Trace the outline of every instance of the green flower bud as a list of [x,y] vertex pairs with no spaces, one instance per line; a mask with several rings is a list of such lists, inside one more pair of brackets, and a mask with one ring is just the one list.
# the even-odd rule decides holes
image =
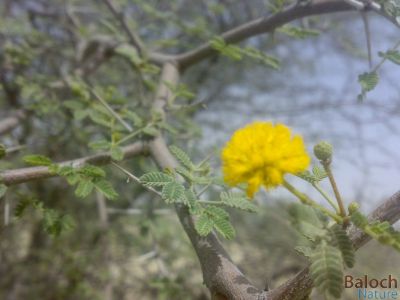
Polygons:
[[327,142],[323,141],[314,146],[314,153],[317,158],[321,161],[326,162],[331,160],[333,152],[333,148],[331,144]]
[[349,214],[353,214],[355,212],[359,210],[359,204],[355,202],[351,202],[348,207]]
[[1,159],[6,156],[6,149],[4,145],[0,144],[0,159]]

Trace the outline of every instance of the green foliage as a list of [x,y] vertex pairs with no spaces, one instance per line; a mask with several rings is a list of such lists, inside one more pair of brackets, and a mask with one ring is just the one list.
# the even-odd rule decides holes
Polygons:
[[[148,187],[155,188],[161,188],[160,196],[167,204],[174,203],[179,203],[188,207],[190,214],[197,216],[196,229],[199,235],[204,236],[208,235],[214,228],[223,238],[232,239],[235,235],[235,231],[229,220],[229,214],[223,207],[234,208],[250,212],[257,212],[257,207],[242,193],[236,193],[224,191],[220,193],[220,199],[215,201],[202,201],[199,196],[209,188],[214,179],[209,172],[209,165],[206,160],[196,164],[190,159],[189,155],[179,148],[171,145],[170,149],[173,154],[182,165],[172,170],[166,170],[163,172],[150,172],[145,174],[140,177],[140,183]],[[195,188],[200,186],[203,189],[199,194],[194,193]]]
[[400,232],[396,231],[390,224],[389,222],[385,221],[386,222],[375,221],[369,222],[368,218],[358,211],[354,211],[351,216],[351,220],[355,226],[359,228],[365,233],[382,244],[387,245],[392,247],[398,251],[400,251]]
[[118,193],[115,191],[110,182],[104,179],[96,179],[92,181],[96,189],[101,193],[107,198],[111,200],[115,200],[118,196]]
[[289,214],[292,218],[292,222],[296,227],[297,230],[304,236],[311,241],[314,242],[326,236],[326,220],[322,219],[322,216],[318,215],[317,211],[315,209],[305,205],[297,204],[293,204],[289,209]]
[[185,197],[185,189],[183,185],[177,182],[170,182],[166,184],[165,184],[162,190],[162,195],[163,201],[164,199],[166,203],[173,203],[180,202],[184,201]]
[[371,71],[373,72],[367,72],[362,74],[358,76],[358,81],[361,86],[361,92],[358,96],[358,100],[360,100],[361,101],[365,99],[367,92],[371,91],[377,86],[379,79],[378,73],[375,71]]
[[75,195],[81,198],[86,198],[95,188],[107,198],[113,200],[118,197],[118,193],[115,191],[110,182],[105,179],[106,175],[105,171],[101,168],[90,164],[87,164],[81,167],[75,168],[72,166],[65,165],[61,166],[57,165],[53,165],[54,170],[57,174],[66,178],[67,182],[71,185],[77,185],[75,191]]
[[322,293],[331,295],[337,298],[340,298],[343,287],[342,288],[343,268],[343,262],[341,252],[336,248],[323,242],[315,249],[315,250],[310,257],[311,262],[310,271],[311,276],[315,285]]
[[232,225],[229,220],[229,215],[224,209],[211,205],[206,207],[198,218],[195,224],[195,228],[200,236],[207,236],[211,232],[213,228],[225,238],[227,239],[231,239],[235,237],[235,231]]
[[321,181],[327,177],[327,174],[325,170],[316,165],[312,168],[312,174],[311,172],[307,170],[297,174],[297,176],[310,183],[313,184],[317,183]]
[[79,180],[78,183],[77,187],[75,191],[75,195],[81,198],[84,198],[88,196],[92,191],[94,187],[94,185],[92,181],[88,180]]
[[280,69],[280,63],[278,59],[272,56],[266,54],[255,48],[249,46],[244,48],[239,48],[241,47],[235,45],[227,44],[222,37],[214,37],[210,42],[211,47],[217,51],[221,54],[233,60],[238,61],[244,57],[248,57],[264,63],[265,65],[274,69]]
[[257,212],[257,206],[250,202],[248,198],[243,194],[230,192],[221,192],[220,197],[221,200],[224,205],[246,211],[251,212]]
[[34,166],[48,166],[52,165],[52,163],[51,159],[45,156],[41,155],[28,155],[23,157],[23,161],[28,164]]
[[320,32],[317,30],[305,28],[297,27],[289,25],[284,25],[278,29],[278,31],[287,35],[294,38],[304,39],[310,37],[314,37],[319,36]]
[[352,243],[346,232],[343,228],[343,227],[337,224],[330,228],[330,233],[332,237],[332,245],[338,248],[341,252],[344,262],[347,267],[351,268],[354,266],[355,260],[355,251]]
[[43,228],[48,234],[54,237],[57,237],[64,232],[71,230],[76,226],[73,219],[70,215],[61,213],[56,210],[49,208],[44,206],[43,202],[30,197],[23,197],[17,204],[14,211],[14,216],[19,219],[23,216],[27,208],[31,207],[41,215],[41,220]]
[[169,146],[170,150],[183,166],[187,167],[189,170],[194,168],[194,164],[193,163],[185,152],[179,148],[175,146]]
[[147,186],[162,186],[166,185],[166,184],[174,181],[174,178],[167,174],[162,172],[149,172],[151,173],[147,173],[140,177],[140,179],[141,183]]
[[195,224],[195,228],[197,232],[200,236],[206,236],[212,231],[214,224],[208,214],[204,213],[198,217],[198,218]]
[[315,286],[324,293],[328,297],[332,296],[338,298],[342,291],[342,277],[344,264],[350,268],[354,266],[354,256],[355,251],[353,248],[352,243],[343,227],[337,224],[330,227],[326,218],[313,208],[300,204],[293,204],[289,209],[289,214],[295,227],[306,239],[303,244],[296,247],[295,250],[309,259],[311,263],[310,271]]
[[188,89],[187,85],[181,83],[177,85],[172,84],[166,81],[164,81],[164,84],[169,88],[173,95],[173,97],[172,99],[168,99],[169,103],[173,103],[176,98],[193,99],[195,96],[195,94]]
[[398,65],[400,65],[400,52],[397,50],[389,50],[385,52],[380,52],[377,54],[381,57],[385,58]]

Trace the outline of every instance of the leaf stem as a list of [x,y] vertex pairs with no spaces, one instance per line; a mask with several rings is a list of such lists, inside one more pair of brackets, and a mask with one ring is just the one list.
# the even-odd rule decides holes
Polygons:
[[161,193],[155,189],[149,186],[143,185],[139,178],[137,177],[133,174],[121,166],[114,162],[112,162],[110,163],[119,169],[124,173],[130,178],[134,180],[134,181],[138,183],[148,190],[156,194],[161,197]]
[[215,201],[203,200],[199,200],[196,202],[204,204],[219,205],[223,205],[225,204],[221,201]]
[[130,132],[134,131],[133,130],[133,129],[128,123],[124,121],[120,115],[111,107],[108,104],[95,90],[94,88],[90,87],[89,87],[91,92],[96,99],[109,111],[111,115],[117,119],[121,124],[126,129]]
[[304,204],[308,205],[317,209],[329,216],[337,222],[337,223],[342,224],[343,222],[343,218],[335,213],[334,213],[323,206],[317,203],[313,200],[311,199],[305,194],[299,191],[293,186],[291,184],[284,180],[283,185],[286,189],[294,195]]
[[134,137],[140,133],[141,133],[142,129],[138,129],[138,130],[132,132],[117,142],[116,141],[115,145],[119,145],[125,142]]
[[321,187],[318,183],[312,183],[312,185],[328,202],[335,210],[339,215],[340,211],[337,205],[331,198]]
[[346,217],[346,212],[340,193],[335,180],[330,166],[330,162],[328,161],[326,162],[321,162],[325,170],[326,171],[330,182],[334,193],[338,204],[341,217]]

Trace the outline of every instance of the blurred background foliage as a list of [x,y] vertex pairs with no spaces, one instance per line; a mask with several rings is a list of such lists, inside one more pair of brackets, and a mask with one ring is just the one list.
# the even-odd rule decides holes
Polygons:
[[[380,185],[372,192],[374,199],[365,193],[369,180],[381,171],[373,168],[376,148],[381,155],[375,162],[378,167],[383,156],[398,177],[398,162],[391,143],[369,137],[371,120],[386,128],[388,139],[396,135],[399,109],[399,90],[390,74],[386,75],[390,87],[384,86],[389,92],[378,91],[363,107],[356,103],[356,75],[360,68],[356,63],[366,64],[366,52],[361,35],[361,20],[354,20],[354,13],[309,18],[294,25],[309,33],[303,37],[286,28],[271,35],[253,38],[244,43],[281,60],[281,71],[274,71],[254,59],[230,60],[223,56],[211,58],[193,67],[184,74],[184,85],[170,109],[168,124],[156,124],[169,131],[169,142],[183,146],[197,162],[211,153],[213,166],[219,168],[218,149],[234,129],[254,117],[283,121],[304,133],[309,144],[323,136],[338,145],[340,158],[350,163],[342,168],[345,175],[353,165],[354,174],[373,175],[358,182],[350,181],[347,195],[363,203],[371,203],[395,192]],[[12,187],[0,203],[0,299],[208,299],[208,291],[202,284],[202,275],[197,259],[172,209],[113,169],[107,166],[107,176],[119,194],[118,201],[107,201],[102,194],[94,193],[86,199],[78,199],[63,178],[53,178]],[[157,119],[149,110],[160,68],[138,57],[127,44],[128,38],[103,1],[65,0],[4,0],[0,5],[0,118],[4,119],[18,112],[26,114],[19,127],[1,136],[0,142],[10,149],[21,145],[21,150],[10,152],[0,163],[1,170],[25,166],[22,157],[28,154],[43,154],[58,162],[95,153],[89,143],[104,139],[111,142],[126,133],[125,129],[111,120],[102,107],[81,84],[84,80],[116,110],[128,118],[135,128],[153,127]],[[150,50],[171,53],[181,53],[237,25],[280,9],[291,2],[283,0],[265,1],[224,0],[206,1],[173,0],[169,1],[113,0],[122,10],[127,24],[141,36]],[[223,242],[237,264],[259,286],[275,287],[304,267],[306,262],[294,249],[300,238],[293,229],[286,211],[291,202],[287,194],[261,194],[257,200],[262,209],[255,215],[232,211],[237,239]],[[393,250],[370,243],[359,251],[356,267],[350,272],[356,275],[371,274],[376,277],[392,274],[399,276],[399,260]],[[47,209],[72,218],[70,229],[55,237],[48,234],[42,212],[29,206],[19,219],[12,215],[20,202],[27,198],[37,200]],[[137,157],[122,164],[139,175],[157,168],[147,157]],[[372,18],[373,27],[385,33],[377,39],[389,47],[393,42],[393,30],[390,26]],[[150,138],[154,133],[148,128],[136,138]],[[354,299],[354,290],[347,291],[342,299]],[[333,59],[328,66],[323,59],[332,54]],[[337,57],[344,68],[336,70]],[[337,84],[341,84],[343,91],[337,91]]]

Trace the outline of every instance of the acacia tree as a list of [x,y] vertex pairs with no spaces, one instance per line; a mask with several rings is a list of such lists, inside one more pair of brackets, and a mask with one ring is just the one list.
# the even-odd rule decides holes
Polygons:
[[[312,206],[343,226],[331,228],[343,240],[337,246],[341,252],[330,249],[338,262],[320,275],[306,268],[284,284],[272,290],[263,290],[253,285],[234,263],[213,230],[220,233],[224,238],[233,238],[234,230],[225,211],[216,205],[251,211],[258,210],[244,195],[227,191],[222,192],[218,201],[210,201],[200,196],[209,188],[221,184],[209,175],[210,169],[206,159],[198,164],[193,163],[187,154],[175,146],[171,146],[186,129],[185,117],[198,107],[199,103],[189,101],[195,96],[183,82],[189,69],[222,55],[235,61],[247,57],[263,63],[271,69],[279,68],[279,60],[252,46],[240,47],[235,45],[256,36],[277,31],[294,36],[314,35],[315,31],[308,28],[289,26],[291,22],[311,16],[349,11],[364,14],[370,11],[399,27],[399,4],[394,1],[300,1],[296,3],[272,2],[268,15],[228,28],[223,14],[226,7],[214,4],[213,11],[218,12],[219,32],[198,32],[198,28],[207,27],[202,21],[191,27],[174,19],[180,32],[176,33],[176,28],[155,33],[143,13],[164,22],[175,16],[161,11],[174,10],[209,13],[210,7],[203,3],[189,7],[191,3],[147,5],[137,0],[134,5],[119,6],[113,0],[103,0],[100,15],[114,17],[99,22],[95,16],[74,10],[72,5],[55,2],[46,8],[46,0],[37,5],[27,0],[15,4],[6,0],[3,15],[15,15],[4,19],[7,30],[2,31],[1,75],[4,103],[4,117],[0,124],[0,133],[5,134],[13,130],[20,143],[31,143],[45,132],[54,140],[58,134],[63,141],[53,150],[50,138],[47,156],[32,153],[24,157],[24,161],[33,167],[11,168],[0,172],[1,194],[4,199],[6,213],[10,208],[11,186],[58,176],[65,177],[70,185],[76,185],[75,194],[79,197],[86,197],[94,190],[110,199],[118,198],[118,194],[100,166],[111,165],[134,181],[173,206],[199,260],[205,283],[214,299],[306,299],[315,283],[334,296],[340,294],[341,279],[337,280],[336,271],[345,265],[352,265],[352,247],[358,249],[372,237],[399,249],[399,236],[386,222],[393,224],[400,216],[400,196],[398,192],[372,212],[367,220],[354,207],[346,212],[336,188],[335,195],[339,204],[338,214],[329,213],[289,185],[287,187],[300,199],[304,206]],[[14,207],[17,217],[30,205],[43,214],[46,229],[55,236],[72,225],[69,218],[31,198],[24,198]],[[145,168],[132,170],[118,163],[136,156],[144,156],[155,161],[161,171],[149,171]],[[380,65],[359,76],[361,87],[360,101],[377,85]],[[302,173],[302,177],[313,185],[327,176],[334,185],[327,158],[319,157],[325,170],[316,168],[313,173]],[[91,141],[89,148],[103,152],[70,160],[63,161],[70,153],[82,155],[69,140],[85,146],[88,136]],[[209,41],[194,47],[181,45],[178,40],[182,34],[188,34],[195,42],[206,39]],[[383,59],[399,63],[397,44],[382,55]],[[30,17],[24,28],[18,28],[12,22],[25,16],[26,11]],[[19,148],[3,147],[1,155],[6,158]],[[143,24],[135,24],[125,12],[142,17]],[[310,246],[306,255],[319,258],[320,252]],[[74,127],[71,133],[63,134],[63,125]],[[151,42],[160,35],[168,35],[157,44]],[[91,24],[101,24],[102,30],[92,29]],[[239,3],[251,11],[251,5],[246,2]],[[116,75],[109,72],[110,68],[117,69]],[[313,231],[311,241],[320,233]],[[168,53],[163,48],[173,47]],[[353,246],[348,245],[347,234]],[[328,222],[323,218],[317,222]],[[202,70],[207,73],[207,65]],[[138,173],[146,173],[138,178]]]

